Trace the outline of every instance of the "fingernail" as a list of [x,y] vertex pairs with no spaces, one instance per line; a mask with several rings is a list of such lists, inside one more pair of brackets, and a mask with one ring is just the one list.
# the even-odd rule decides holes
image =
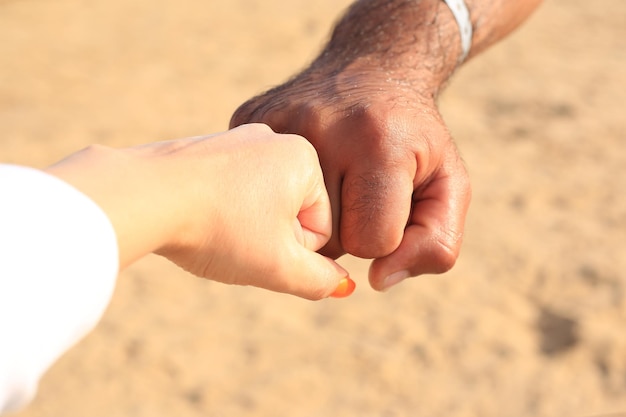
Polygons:
[[383,290],[386,290],[402,281],[410,276],[410,274],[408,270],[403,270],[394,273],[386,277],[383,281]]
[[343,277],[340,281],[337,287],[334,292],[329,297],[338,298],[343,298],[347,297],[352,294],[355,289],[356,285],[354,281],[348,277]]

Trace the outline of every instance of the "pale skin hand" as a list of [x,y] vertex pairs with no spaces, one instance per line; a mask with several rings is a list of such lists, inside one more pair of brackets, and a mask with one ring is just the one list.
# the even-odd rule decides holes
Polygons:
[[316,253],[329,239],[332,231],[330,206],[316,152],[309,142],[294,135],[278,135],[263,124],[243,126],[217,135],[154,143],[126,149],[115,149],[93,146],[77,153],[50,167],[46,171],[73,185],[91,198],[107,213],[117,233],[120,251],[120,263],[123,268],[148,253],[155,252],[164,256],[195,275],[230,284],[250,285],[311,299],[325,298],[332,294],[348,273],[332,260]]
[[[437,108],[437,96],[457,67],[461,49],[457,24],[445,3],[440,0],[361,0],[355,2],[337,25],[327,46],[308,68],[285,83],[244,103],[233,115],[231,126],[255,121],[267,123],[276,131],[300,134],[309,139],[318,151],[333,209],[333,238],[320,252],[335,258],[347,252],[360,257],[374,258],[368,277],[373,288],[383,290],[407,277],[427,273],[440,273],[449,270],[458,259],[471,192],[468,174]],[[509,33],[523,21],[541,0],[467,0],[474,28],[473,43],[470,58]]]

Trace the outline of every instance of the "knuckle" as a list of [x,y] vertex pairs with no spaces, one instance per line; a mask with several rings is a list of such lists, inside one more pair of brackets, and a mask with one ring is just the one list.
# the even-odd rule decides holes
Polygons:
[[291,143],[307,156],[313,156],[317,157],[317,152],[313,145],[305,137],[298,134],[291,133],[284,135],[290,139],[291,139]]
[[305,138],[299,135],[293,134],[282,134],[282,138],[286,147],[287,147],[291,161],[297,165],[298,169],[315,167],[320,173],[322,168],[319,168],[319,159],[317,151],[311,143]]
[[264,123],[256,122],[254,122],[248,125],[254,132],[255,133],[261,135],[270,135],[274,133],[271,127]]
[[310,142],[303,138],[301,138],[302,147],[301,147],[303,156],[309,164],[315,167],[315,171],[321,173],[318,175],[322,175],[321,167],[319,165],[319,156],[315,148]]
[[433,272],[434,273],[443,273],[452,269],[456,263],[459,255],[459,251],[462,238],[461,233],[447,232],[436,238],[430,254]]
[[386,150],[388,138],[392,137],[393,133],[397,129],[395,120],[384,115],[377,114],[369,108],[354,110],[349,117],[359,126],[361,131],[367,133],[360,138],[360,145],[368,152],[382,148]]
[[383,180],[388,182],[394,178],[382,178],[381,174],[387,172],[407,169],[415,164],[416,152],[420,149],[415,139],[414,133],[401,118],[389,117],[384,115],[372,114],[368,112],[358,117],[355,124],[358,128],[358,146],[350,150],[354,160],[359,160],[363,164],[368,164],[376,167],[379,174],[373,180]]
[[242,104],[234,111],[230,121],[230,128],[240,125],[264,121],[267,119],[267,114],[273,109],[273,105],[269,104],[265,93],[263,94],[252,98]]
[[251,103],[252,102],[248,101],[237,108],[231,117],[229,125],[230,129],[243,124],[244,124],[250,119],[252,111],[251,107]]

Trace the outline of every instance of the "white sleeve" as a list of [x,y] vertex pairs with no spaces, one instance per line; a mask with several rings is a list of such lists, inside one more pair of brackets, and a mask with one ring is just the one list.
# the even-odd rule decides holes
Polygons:
[[0,414],[21,407],[31,399],[36,390],[39,379],[55,360],[93,328],[102,315],[112,296],[118,271],[118,250],[115,232],[105,213],[90,199],[69,185],[55,177],[34,169],[0,164]]

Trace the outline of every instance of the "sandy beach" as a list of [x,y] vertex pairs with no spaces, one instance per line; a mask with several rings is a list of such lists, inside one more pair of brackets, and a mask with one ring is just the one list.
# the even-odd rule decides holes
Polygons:
[[[459,70],[441,99],[441,109],[468,166],[474,189],[462,254],[455,268],[444,275],[415,278],[381,295],[367,285],[368,262],[347,256],[340,259],[358,284],[355,294],[347,299],[312,302],[251,288],[231,287],[193,277],[154,255],[123,271],[109,309],[96,329],[63,357],[43,378],[37,397],[18,417],[290,416],[423,417],[592,417],[626,412],[626,116],[626,1],[548,0],[520,30]],[[0,0],[0,161],[42,167],[91,143],[122,146],[226,130],[231,113],[241,102],[299,71],[316,55],[349,0],[180,1],[117,0]]]

